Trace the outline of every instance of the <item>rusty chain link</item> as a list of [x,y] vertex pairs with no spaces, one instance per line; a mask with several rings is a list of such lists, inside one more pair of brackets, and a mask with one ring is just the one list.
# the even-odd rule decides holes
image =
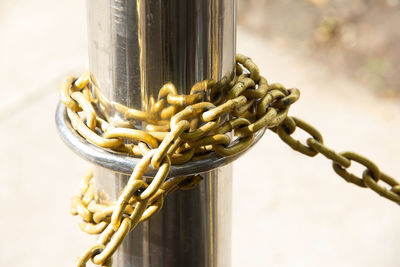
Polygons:
[[[78,78],[69,77],[61,84],[61,100],[66,107],[68,117],[73,128],[88,141],[102,148],[133,155],[141,158],[116,202],[110,201],[105,193],[95,189],[92,172],[88,173],[81,182],[81,193],[71,199],[71,214],[80,216],[82,220],[79,224],[80,229],[90,234],[100,234],[98,241],[83,252],[73,266],[84,267],[90,258],[95,265],[111,267],[112,263],[112,256],[127,234],[134,229],[137,224],[150,218],[162,208],[165,197],[177,189],[186,190],[193,188],[203,179],[200,175],[166,178],[172,164],[181,164],[204,157],[214,152],[221,156],[231,156],[246,150],[253,142],[255,133],[264,128],[268,128],[277,133],[282,140],[295,150],[312,157],[319,153],[333,161],[333,170],[347,181],[362,187],[368,187],[384,197],[400,204],[400,185],[395,179],[380,171],[374,163],[364,157],[352,152],[338,153],[324,145],[322,135],[313,127],[300,119],[287,116],[290,106],[298,100],[300,93],[298,89],[286,89],[282,84],[268,84],[267,80],[261,76],[257,66],[250,58],[239,54],[236,58],[236,74],[232,79],[225,77],[219,81],[201,81],[193,86],[189,95],[178,95],[177,90],[173,84],[169,82],[160,89],[157,99],[150,98],[148,108],[144,111],[133,109],[111,101],[101,94],[94,80],[88,71]],[[348,172],[352,160],[365,166],[366,170],[360,178]],[[291,136],[297,127],[313,136],[303,144]],[[150,164],[157,172],[154,178],[142,177]],[[114,121],[109,113],[111,109],[123,116],[124,121]],[[136,129],[137,122],[145,122],[145,130]],[[226,133],[233,132],[236,137],[235,141]],[[385,182],[390,188],[378,184],[379,181]]]

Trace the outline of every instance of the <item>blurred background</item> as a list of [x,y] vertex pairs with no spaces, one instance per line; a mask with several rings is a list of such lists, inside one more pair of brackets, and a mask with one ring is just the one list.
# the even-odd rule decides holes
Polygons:
[[[71,266],[74,260],[94,239],[78,230],[77,219],[69,215],[69,198],[78,191],[80,179],[90,165],[63,145],[55,129],[54,114],[58,96],[58,87],[63,77],[70,74],[79,75],[83,70],[87,55],[86,14],[84,1],[16,0],[1,0],[0,5],[0,148],[0,237],[0,266]],[[269,81],[282,83],[289,87],[298,87],[303,94],[291,111],[291,115],[301,117],[321,130],[327,144],[338,151],[355,150],[374,160],[385,172],[400,177],[399,153],[400,107],[400,0],[373,0],[238,0],[238,18],[237,51],[253,58]],[[232,266],[334,266],[393,267],[400,266],[400,215],[398,206],[381,198],[369,190],[355,187],[334,174],[329,162],[320,156],[311,159],[292,151],[271,132],[267,132],[259,144],[234,164]],[[354,165],[350,170],[360,175],[362,168]]]
[[384,97],[399,97],[400,79],[398,74],[400,70],[400,32],[397,28],[400,23],[400,0],[384,0],[380,1],[368,0],[292,0],[270,1],[247,0],[238,2],[238,23],[250,31],[267,38],[276,45],[284,48],[298,50],[301,54],[312,57],[312,59],[323,62],[335,72],[339,70],[369,89],[373,90]]

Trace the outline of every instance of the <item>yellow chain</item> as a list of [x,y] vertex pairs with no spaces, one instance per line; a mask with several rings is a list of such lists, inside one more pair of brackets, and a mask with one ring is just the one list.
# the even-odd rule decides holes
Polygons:
[[[95,190],[92,171],[85,177],[81,185],[81,194],[72,198],[71,214],[81,216],[80,229],[90,234],[100,234],[98,242],[83,252],[74,265],[84,267],[90,258],[96,265],[111,266],[111,257],[128,233],[133,230],[138,223],[148,219],[161,209],[164,199],[168,194],[178,189],[191,189],[203,179],[199,175],[166,179],[172,164],[180,164],[206,156],[213,152],[223,156],[231,156],[246,150],[251,144],[256,132],[265,127],[276,127],[286,118],[290,105],[297,101],[300,95],[298,89],[287,90],[283,86],[276,84],[269,85],[266,79],[260,75],[258,68],[250,58],[237,54],[236,74],[232,80],[225,77],[220,81],[202,81],[193,86],[189,95],[178,95],[175,86],[171,83],[167,83],[160,89],[157,100],[150,98],[149,108],[145,111],[136,110],[108,100],[89,79],[90,75],[87,71],[80,78],[68,77],[61,86],[61,99],[65,106],[72,126],[80,135],[90,142],[100,147],[141,157],[138,163],[116,202],[110,202],[105,194]],[[124,122],[112,121],[106,110],[115,110],[123,116]],[[143,176],[150,164],[157,172],[148,184]],[[145,131],[133,128],[138,121],[146,122]],[[239,140],[233,144],[231,138],[228,134],[232,130]],[[222,124],[222,118],[228,118]],[[243,73],[243,66],[248,72]]]
[[[100,147],[137,156],[141,158],[116,202],[111,202],[104,193],[95,190],[92,171],[82,181],[80,195],[72,198],[71,213],[79,216],[83,219],[79,224],[80,229],[90,234],[101,234],[96,244],[84,251],[76,262],[74,266],[86,266],[86,262],[90,259],[96,264],[102,266],[111,266],[112,262],[111,257],[128,233],[134,229],[137,224],[150,218],[160,210],[167,195],[178,189],[191,189],[203,179],[199,175],[184,177],[166,178],[172,164],[181,164],[204,157],[213,152],[223,156],[232,156],[248,148],[251,144],[256,132],[266,127],[277,133],[282,140],[295,150],[312,157],[320,153],[332,161],[335,172],[347,181],[362,187],[368,187],[384,197],[400,204],[400,185],[396,180],[384,173],[371,161],[364,157],[352,152],[337,153],[324,145],[322,135],[313,127],[300,119],[287,116],[290,106],[298,100],[300,93],[298,89],[286,89],[282,84],[268,84],[267,80],[261,76],[258,68],[250,58],[237,54],[236,74],[232,81],[225,77],[220,81],[202,81],[193,86],[189,95],[178,95],[175,86],[171,83],[167,83],[160,89],[157,100],[150,98],[148,111],[135,110],[108,100],[100,92],[96,86],[89,81],[88,71],[77,79],[69,76],[61,85],[61,99],[65,106],[72,126],[78,133],[92,143]],[[352,160],[364,165],[366,169],[361,178],[347,172]],[[305,145],[291,136],[297,127],[312,135]],[[158,171],[148,184],[142,176],[150,165]],[[105,110],[115,110],[124,116],[124,122],[113,121]],[[134,124],[139,121],[146,122],[145,131],[135,129]],[[233,131],[238,140],[233,146],[231,138],[227,133]],[[386,183],[390,188],[377,184],[380,180]],[[221,124],[221,117],[229,119]],[[249,71],[244,74],[242,66]]]
[[[332,166],[335,172],[345,180],[358,186],[371,189],[381,196],[394,202],[400,205],[400,183],[390,176],[380,171],[376,164],[367,158],[354,152],[346,152],[338,153],[326,146],[324,144],[322,136],[317,129],[300,119],[295,117],[287,117],[282,124],[272,130],[276,132],[282,140],[286,143],[293,149],[308,156],[313,157],[320,153],[332,161]],[[291,136],[297,128],[300,128],[312,136],[313,137],[306,140],[307,145],[303,144]],[[367,168],[363,173],[361,178],[347,171],[347,170],[351,165],[351,161],[357,162]],[[378,184],[379,180],[386,184],[386,186]]]

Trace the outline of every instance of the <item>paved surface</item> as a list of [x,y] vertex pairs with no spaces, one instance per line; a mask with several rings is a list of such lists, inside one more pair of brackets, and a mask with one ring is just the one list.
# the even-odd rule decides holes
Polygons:
[[[0,34],[4,37],[0,43],[0,93],[0,142],[1,152],[0,223],[0,266],[70,266],[81,250],[91,243],[91,239],[79,231],[75,219],[68,214],[70,196],[77,192],[80,178],[86,171],[88,164],[76,156],[60,141],[54,125],[54,112],[58,95],[58,83],[64,75],[81,73],[86,55],[85,10],[81,1],[10,1],[0,2]],[[348,184],[334,175],[329,162],[321,157],[311,159],[293,152],[270,131],[258,145],[234,164],[233,266],[330,266],[395,267],[400,265],[400,232],[398,228],[400,218],[399,207],[382,199],[372,192]],[[321,129],[327,143],[340,151],[349,149],[359,151],[377,162],[383,170],[400,178],[399,152],[400,106],[397,102],[377,98],[350,80],[327,71],[322,63],[311,62],[292,51],[283,50],[238,28],[238,51],[249,54],[257,63],[270,82],[278,81],[290,87],[298,86],[303,96],[290,113],[299,116]],[[354,167],[353,172],[361,173],[361,168]]]

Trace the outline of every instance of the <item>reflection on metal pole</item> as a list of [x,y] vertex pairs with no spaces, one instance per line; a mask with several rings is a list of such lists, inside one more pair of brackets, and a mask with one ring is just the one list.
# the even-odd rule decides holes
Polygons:
[[[233,75],[235,57],[236,3],[231,0],[159,0],[151,1],[139,0],[135,1],[121,0],[88,0],[89,58],[89,70],[95,78],[94,82],[104,96],[111,101],[140,110],[148,110],[152,98],[157,100],[158,92],[162,85],[168,82],[175,84],[179,94],[187,94],[195,83],[204,80],[217,80]],[[204,266],[230,266],[231,226],[231,167],[228,166],[201,174],[205,180],[193,190],[175,192],[167,198],[161,211],[149,221],[141,224],[128,236],[114,257],[114,266],[164,266],[168,267],[185,266],[197,267]],[[95,171],[96,184],[113,198],[117,198],[119,193],[126,183],[129,176],[98,167]],[[107,110],[109,117],[117,123],[124,119],[117,110]],[[144,125],[134,125],[139,128]]]

